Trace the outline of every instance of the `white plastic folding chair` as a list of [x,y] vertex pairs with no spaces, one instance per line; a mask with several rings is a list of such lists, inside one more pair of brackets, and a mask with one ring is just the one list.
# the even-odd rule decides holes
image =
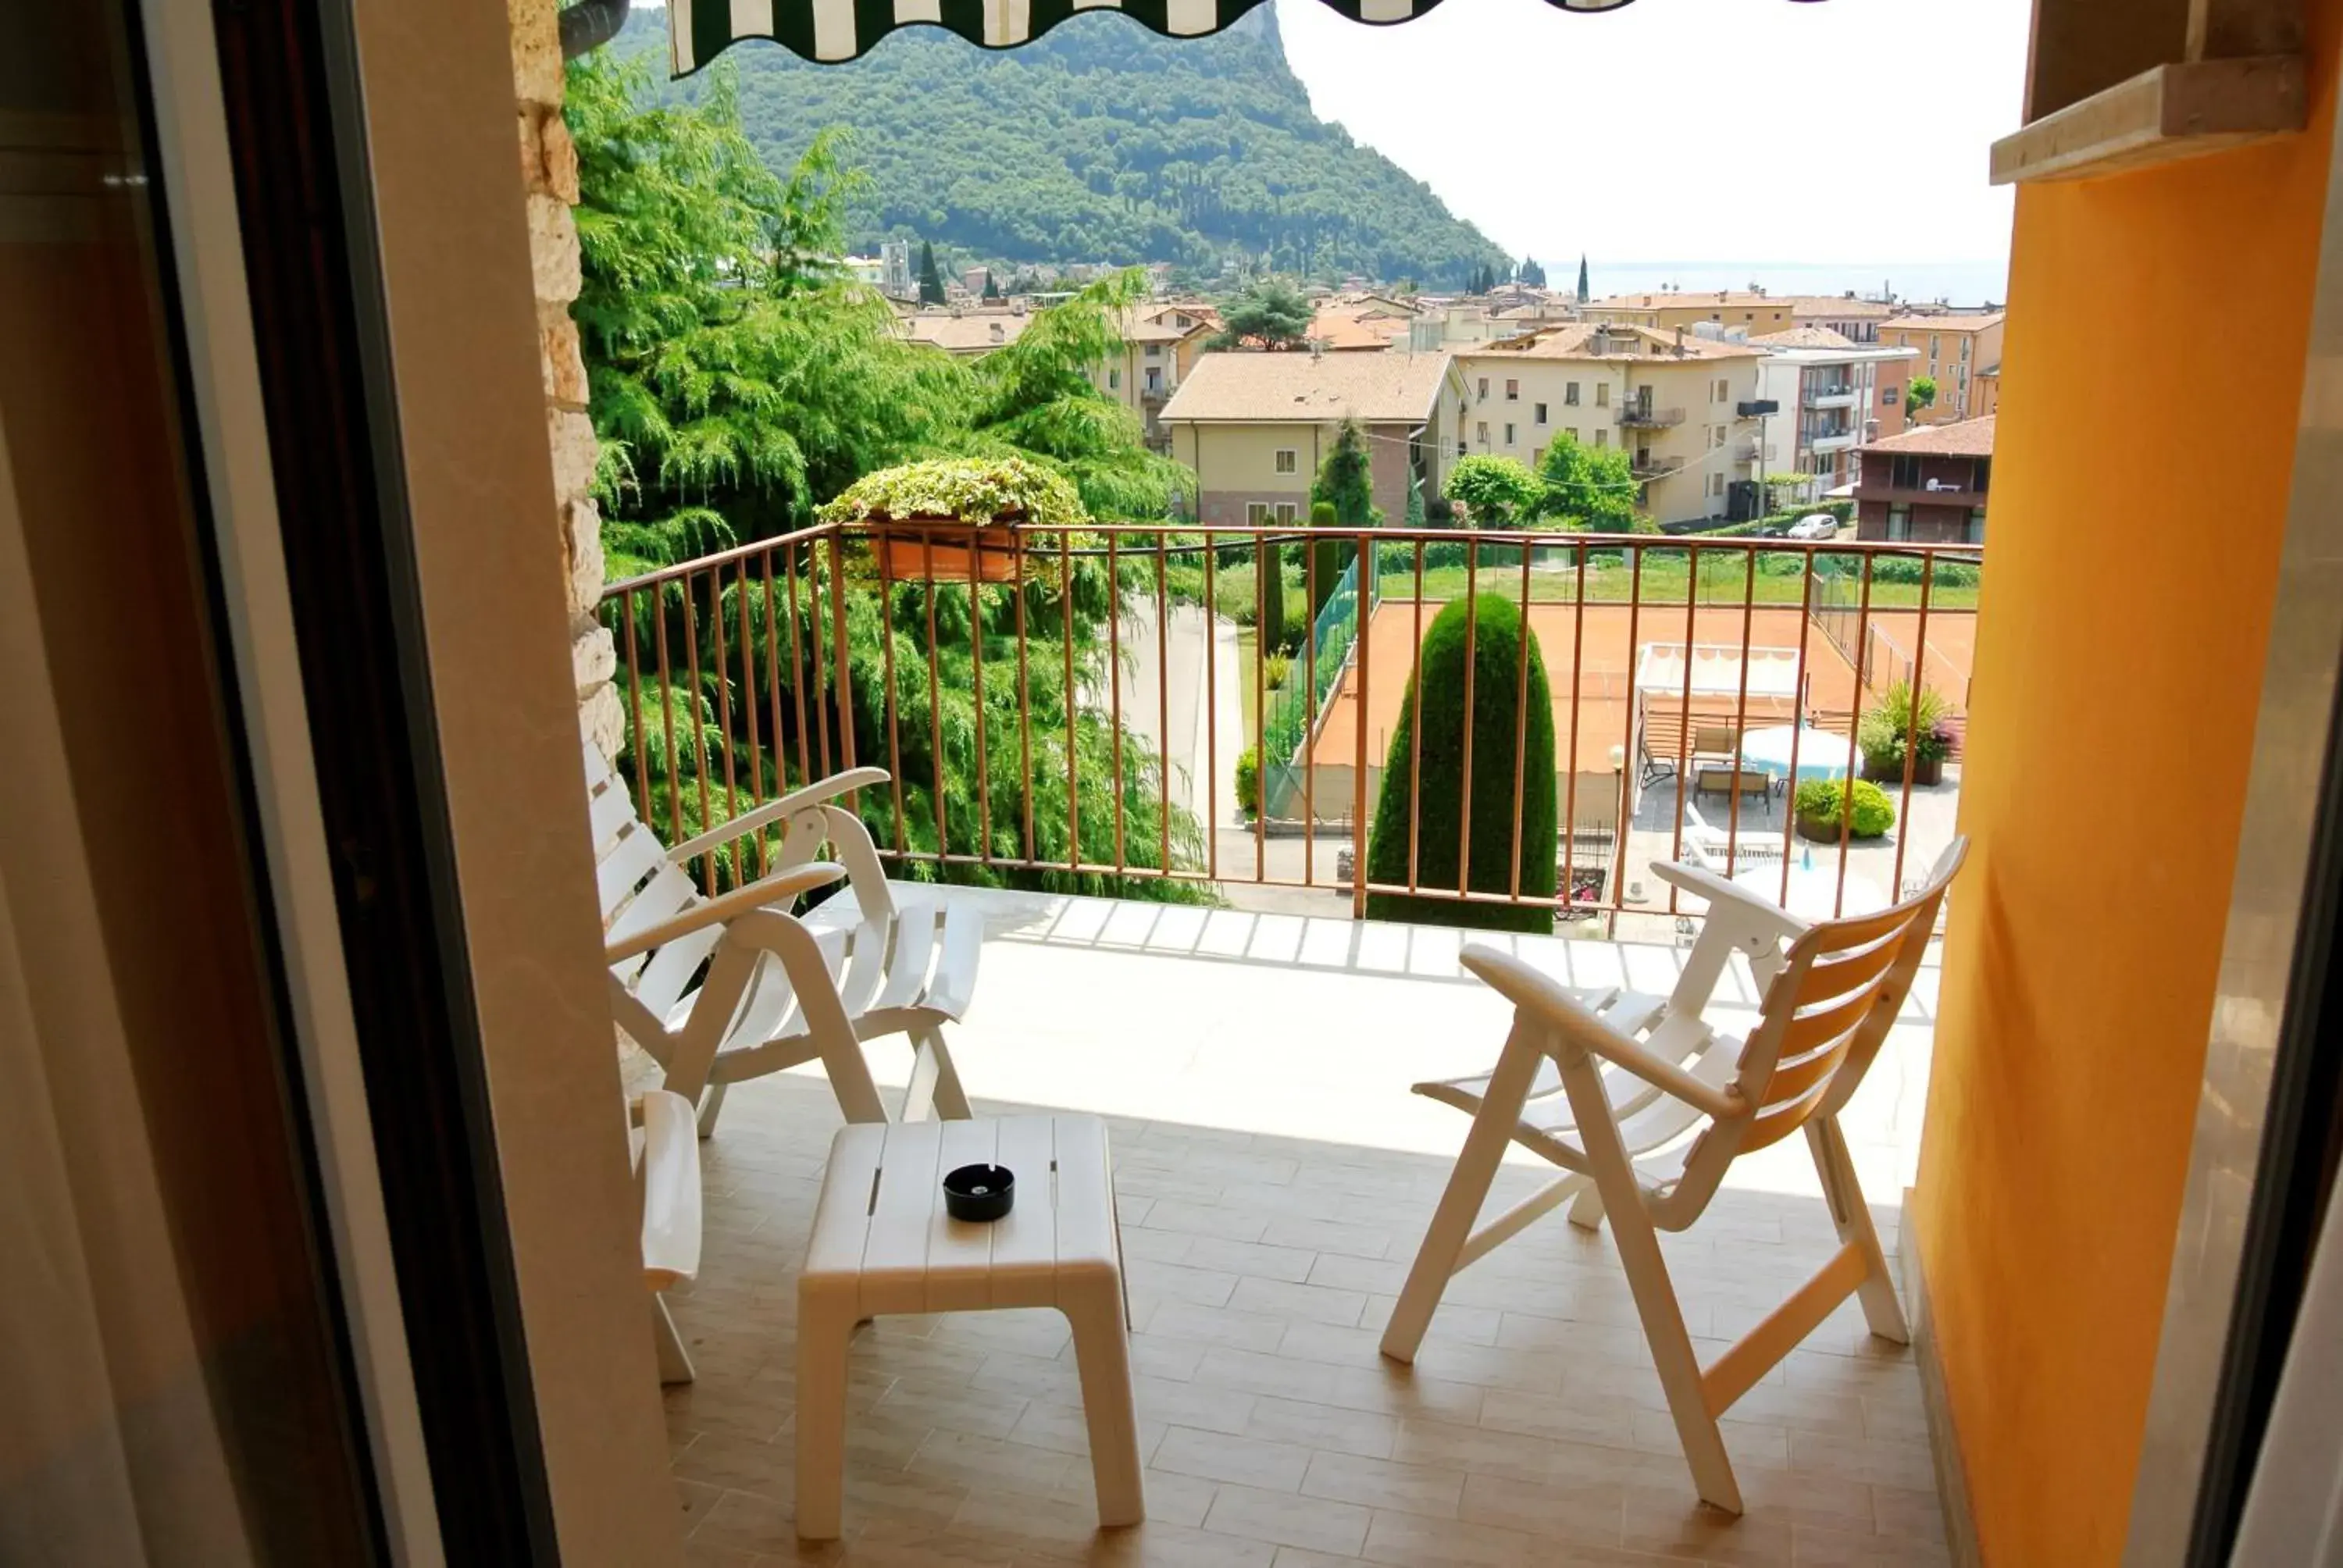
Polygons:
[[694,1370],[662,1295],[673,1284],[696,1278],[701,1251],[702,1193],[694,1109],[689,1101],[670,1091],[649,1091],[635,1109],[630,1141],[636,1176],[642,1193],[641,1238],[643,1277],[650,1296],[659,1376],[662,1385],[693,1382]]
[[1780,862],[1786,851],[1786,839],[1781,832],[1738,826],[1729,831],[1713,825],[1693,802],[1685,802],[1682,842],[1684,864],[1728,876],[1728,860],[1737,869],[1762,862]]
[[[1947,886],[1966,858],[1966,839],[1956,839],[1916,896],[1875,915],[1807,923],[1717,875],[1670,862],[1654,863],[1654,873],[1708,902],[1707,922],[1670,998],[1569,990],[1515,958],[1477,944],[1463,950],[1463,963],[1514,1003],[1513,1027],[1493,1071],[1478,1077],[1416,1085],[1416,1091],[1469,1111],[1475,1119],[1381,1343],[1386,1356],[1412,1361],[1450,1277],[1564,1201],[1574,1223],[1594,1230],[1606,1214],[1700,1497],[1735,1514],[1742,1505],[1717,1419],[1848,1296],[1856,1293],[1872,1333],[1901,1344],[1909,1335],[1837,1119],[1878,1050],[1911,987]],[[1691,1342],[1654,1232],[1686,1229],[1707,1209],[1733,1160],[1804,1130],[1841,1245],[1825,1267],[1751,1332],[1703,1369]],[[1562,1167],[1565,1174],[1476,1231],[1473,1228],[1509,1140]],[[1720,1032],[1703,1016],[1734,952],[1745,952],[1763,995],[1757,1024],[1745,1039]]]
[[[942,1025],[959,1020],[972,995],[982,939],[981,912],[940,895],[899,901],[860,820],[833,802],[852,789],[886,784],[883,769],[858,769],[808,786],[669,850],[639,819],[623,782],[589,742],[585,756],[613,1008],[620,1027],[661,1064],[668,1087],[698,1101],[700,1135],[711,1132],[728,1087],[819,1058],[848,1121],[887,1120],[860,1042],[900,1033],[913,1044],[913,1065],[898,1117],[967,1117],[970,1109],[943,1039]],[[785,825],[784,843],[764,879],[713,897],[703,895],[682,869],[696,858],[779,823]],[[789,912],[798,898],[844,879],[850,885],[856,919],[817,928]],[[836,859],[813,859],[827,847]]]

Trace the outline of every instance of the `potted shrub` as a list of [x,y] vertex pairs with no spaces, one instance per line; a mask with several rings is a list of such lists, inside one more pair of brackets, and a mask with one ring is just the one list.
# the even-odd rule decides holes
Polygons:
[[1869,779],[1900,784],[1904,780],[1907,743],[1911,749],[1913,783],[1930,787],[1941,782],[1942,766],[1950,750],[1954,735],[1948,723],[1949,705],[1943,694],[1926,688],[1919,692],[1916,702],[1908,681],[1898,681],[1890,687],[1877,706],[1865,714],[1857,738],[1864,759],[1864,777]]
[[868,531],[886,574],[897,579],[1009,581],[1018,572],[1014,526],[1022,523],[1054,530],[1084,526],[1091,520],[1071,484],[1057,472],[1022,457],[930,459],[867,474],[820,509],[821,520],[858,525]]
[[[1840,840],[1844,817],[1849,815],[1841,780],[1815,779],[1800,784],[1795,795],[1795,825],[1801,837],[1812,841],[1835,843]],[[1845,829],[1853,839],[1861,840],[1882,838],[1896,823],[1896,809],[1886,793],[1873,782],[1854,781],[1851,822]]]

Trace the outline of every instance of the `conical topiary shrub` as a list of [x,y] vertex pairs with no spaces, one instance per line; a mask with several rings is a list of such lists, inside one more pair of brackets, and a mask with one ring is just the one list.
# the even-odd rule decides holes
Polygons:
[[[1471,604],[1473,668],[1470,890],[1500,894],[1511,892],[1518,844],[1522,905],[1501,905],[1386,893],[1369,895],[1368,917],[1513,931],[1552,932],[1557,871],[1555,737],[1548,680],[1534,633],[1523,627],[1517,606],[1492,594]],[[1458,599],[1444,607],[1425,634],[1419,686],[1412,681],[1391,739],[1368,847],[1369,881],[1403,887],[1409,880],[1410,819],[1416,817],[1416,886],[1455,890],[1459,879],[1459,840],[1463,830],[1468,600]],[[1523,638],[1528,637],[1526,698],[1528,707],[1519,814],[1513,801]],[[1410,788],[1414,722],[1421,710],[1420,803]]]

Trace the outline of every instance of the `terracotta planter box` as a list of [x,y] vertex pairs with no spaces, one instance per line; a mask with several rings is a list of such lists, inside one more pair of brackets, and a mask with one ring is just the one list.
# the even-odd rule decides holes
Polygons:
[[952,518],[917,518],[869,524],[884,574],[895,581],[923,581],[930,576],[939,583],[967,582],[1003,583],[1017,580],[1019,559],[1013,529],[1004,524],[977,528]]
[[[1795,829],[1800,839],[1817,843],[1837,844],[1841,839],[1842,819],[1836,815],[1820,818],[1800,815],[1795,818]],[[1865,835],[1849,831],[1850,842],[1859,843],[1883,838],[1884,834]]]
[[[1901,762],[1886,767],[1876,767],[1866,758],[1861,776],[1867,780],[1899,788],[1905,779]],[[1942,781],[1943,759],[1922,759],[1914,762],[1912,781],[1916,786],[1935,786]]]

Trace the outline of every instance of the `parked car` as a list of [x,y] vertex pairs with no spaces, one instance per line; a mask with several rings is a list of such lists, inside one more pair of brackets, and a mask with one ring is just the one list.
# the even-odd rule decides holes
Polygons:
[[1798,519],[1787,528],[1786,537],[1793,539],[1809,541],[1835,538],[1840,526],[1839,520],[1829,513],[1815,513]]

